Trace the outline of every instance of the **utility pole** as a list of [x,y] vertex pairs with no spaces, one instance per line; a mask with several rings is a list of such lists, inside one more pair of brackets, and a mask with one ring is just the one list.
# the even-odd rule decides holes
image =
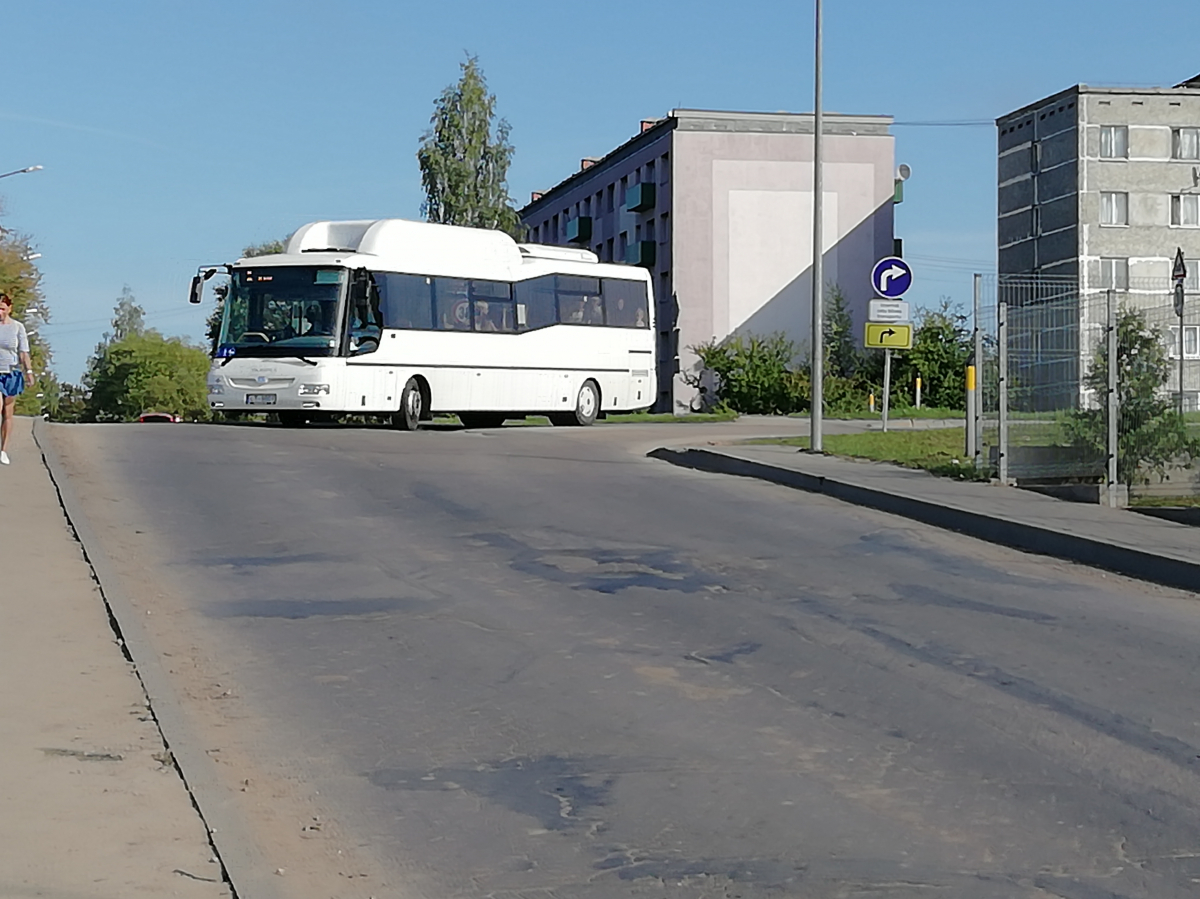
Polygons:
[[823,189],[823,114],[822,79],[822,0],[815,0],[814,154],[813,159],[813,231],[812,304],[811,409],[810,422],[811,428],[810,447],[813,452],[823,452]]
[[1174,283],[1173,294],[1174,309],[1179,320],[1178,333],[1179,387],[1178,410],[1181,417],[1185,413],[1184,392],[1184,352],[1185,348],[1184,333],[1185,285],[1187,270],[1182,248],[1178,248],[1173,267],[1172,278]]

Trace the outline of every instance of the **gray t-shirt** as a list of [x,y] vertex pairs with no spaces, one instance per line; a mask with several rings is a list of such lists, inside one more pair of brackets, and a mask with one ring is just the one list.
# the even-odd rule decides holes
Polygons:
[[18,353],[29,353],[29,344],[27,334],[23,323],[11,318],[6,324],[0,324],[0,372],[5,372],[11,370],[21,370],[20,361]]

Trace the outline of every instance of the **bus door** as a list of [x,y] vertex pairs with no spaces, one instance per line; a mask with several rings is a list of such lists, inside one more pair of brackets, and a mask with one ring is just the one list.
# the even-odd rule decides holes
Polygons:
[[396,377],[394,367],[380,364],[375,354],[379,350],[383,335],[383,323],[378,291],[373,278],[367,270],[356,270],[352,278],[346,310],[343,352],[347,358],[344,408],[348,413],[365,412],[395,412],[399,402],[395,383]]

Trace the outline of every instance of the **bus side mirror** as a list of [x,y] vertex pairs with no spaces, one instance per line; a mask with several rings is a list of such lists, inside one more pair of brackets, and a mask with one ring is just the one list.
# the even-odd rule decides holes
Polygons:
[[202,295],[204,279],[198,274],[192,278],[188,299],[190,304],[199,305],[202,301]]

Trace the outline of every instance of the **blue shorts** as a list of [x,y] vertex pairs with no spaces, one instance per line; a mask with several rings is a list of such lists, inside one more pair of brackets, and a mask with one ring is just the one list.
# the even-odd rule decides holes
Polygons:
[[14,397],[22,394],[26,385],[24,375],[21,371],[10,371],[8,372],[0,372],[0,396],[9,397]]

